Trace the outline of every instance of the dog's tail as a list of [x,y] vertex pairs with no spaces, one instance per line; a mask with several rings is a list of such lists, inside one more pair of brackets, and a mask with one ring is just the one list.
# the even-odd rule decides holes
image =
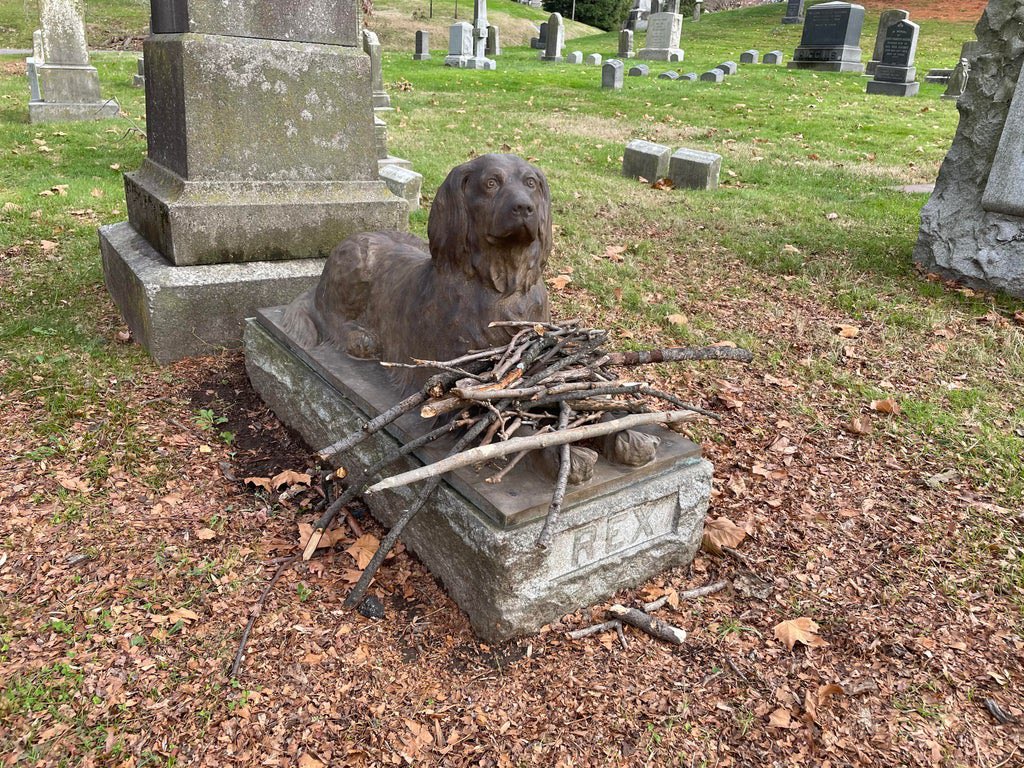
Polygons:
[[319,329],[315,319],[315,295],[316,291],[315,287],[301,294],[286,307],[282,320],[282,327],[290,337],[303,348],[312,348],[318,345],[321,341]]

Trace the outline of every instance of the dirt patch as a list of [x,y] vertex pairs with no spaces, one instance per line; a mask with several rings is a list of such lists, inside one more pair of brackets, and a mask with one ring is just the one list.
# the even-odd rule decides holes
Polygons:
[[[931,20],[961,22],[975,22],[979,20],[987,4],[987,0],[962,0],[955,2],[948,0],[905,0],[897,5],[908,12],[912,20]],[[889,0],[858,0],[869,11],[876,12],[891,9],[895,4]]]

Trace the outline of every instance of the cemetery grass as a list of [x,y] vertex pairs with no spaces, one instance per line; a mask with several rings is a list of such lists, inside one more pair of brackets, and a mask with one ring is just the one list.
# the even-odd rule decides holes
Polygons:
[[[312,457],[258,401],[234,352],[157,369],[131,342],[102,286],[95,226],[125,219],[121,173],[138,166],[146,145],[129,121],[29,126],[21,61],[7,57],[0,78],[0,244],[0,538],[0,722],[0,752],[11,765],[250,765],[267,757],[288,764],[767,765],[789,758],[811,764],[994,766],[1019,760],[1020,725],[998,725],[984,706],[989,699],[1021,718],[1024,545],[1021,516],[1024,433],[1024,304],[928,280],[909,263],[923,197],[895,192],[894,185],[932,181],[953,134],[957,113],[927,84],[918,99],[866,98],[863,79],[745,67],[724,86],[629,79],[620,93],[601,92],[598,69],[534,64],[536,51],[508,51],[497,73],[457,72],[410,61],[407,50],[386,56],[385,71],[396,110],[388,116],[392,150],[425,174],[426,202],[450,167],[478,152],[511,151],[533,158],[548,174],[554,201],[557,246],[548,271],[556,314],[611,328],[617,348],[732,341],[756,352],[753,366],[656,367],[654,381],[718,413],[722,420],[692,430],[716,468],[711,518],[726,518],[744,531],[739,560],[708,555],[615,597],[629,604],[727,578],[733,588],[659,614],[691,633],[678,650],[633,633],[623,651],[612,634],[571,642],[563,633],[601,619],[600,607],[569,616],[534,637],[490,648],[475,641],[463,616],[415,558],[399,550],[374,585],[388,616],[375,623],[339,608],[371,540],[347,532],[334,548],[282,576],[256,623],[240,678],[226,679],[248,612],[281,559],[297,552],[297,523],[312,520],[315,490],[284,501],[261,485],[281,471],[308,469]],[[622,146],[635,137],[722,153],[724,186],[711,194],[658,189],[618,177]],[[684,24],[685,71],[703,69],[749,48],[793,50],[797,32],[776,26],[777,5]],[[115,95],[140,127],[143,94],[130,88],[133,56],[97,55],[104,95]],[[920,70],[954,61],[969,25],[923,31]],[[784,646],[774,637],[777,624],[811,618],[828,646]],[[573,46],[611,55],[612,34]],[[423,235],[427,216],[420,211],[411,226]],[[366,536],[382,532],[363,516]]]

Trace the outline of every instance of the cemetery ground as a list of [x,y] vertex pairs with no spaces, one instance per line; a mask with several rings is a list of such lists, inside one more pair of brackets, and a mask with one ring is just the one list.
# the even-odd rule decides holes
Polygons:
[[[142,91],[129,88],[136,55],[96,52],[104,95],[117,97],[127,117],[98,123],[28,125],[23,59],[3,57],[0,75],[0,537],[0,758],[4,765],[621,765],[748,766],[779,765],[1020,766],[1024,659],[1024,303],[946,285],[914,270],[910,258],[923,197],[896,188],[933,181],[957,124],[956,109],[929,83],[910,100],[865,96],[865,78],[748,66],[720,86],[653,79],[662,70],[702,71],[749,48],[792,52],[800,30],[780,26],[781,6],[769,5],[683,23],[683,65],[653,65],[651,78],[627,78],[623,91],[601,91],[598,68],[538,64],[535,51],[507,48],[496,72],[456,71],[411,59],[412,35],[385,55],[385,76],[396,110],[388,115],[392,151],[425,175],[426,203],[449,168],[477,152],[511,151],[532,159],[549,175],[557,230],[548,277],[555,313],[612,329],[615,347],[631,348],[730,341],[755,351],[755,363],[657,367],[655,382],[721,416],[690,431],[715,466],[709,547],[732,544],[737,555],[700,554],[694,563],[615,596],[626,605],[669,596],[660,616],[690,632],[679,648],[631,631],[624,649],[613,633],[573,641],[565,633],[602,619],[604,605],[568,616],[535,636],[491,647],[476,642],[464,617],[415,558],[400,550],[387,561],[373,588],[387,615],[374,621],[340,607],[382,530],[357,507],[331,547],[283,572],[262,605],[239,676],[227,676],[245,624],[273,573],[299,550],[299,525],[313,520],[318,491],[300,482],[314,455],[285,430],[249,389],[240,355],[229,351],[159,369],[132,343],[103,286],[95,227],[126,218],[121,174],[138,166],[145,151]],[[623,145],[634,137],[723,154],[722,187],[708,194],[656,188],[619,176]],[[918,70],[953,65],[972,24],[922,23]],[[614,55],[614,34],[572,40],[568,48]],[[730,587],[706,598],[677,601],[679,593],[724,578]],[[868,14],[862,48],[870,53],[876,11]],[[427,213],[412,216],[412,229],[423,235]]]

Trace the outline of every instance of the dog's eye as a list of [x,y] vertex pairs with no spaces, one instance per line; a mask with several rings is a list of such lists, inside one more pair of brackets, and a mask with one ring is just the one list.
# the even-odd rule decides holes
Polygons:
[[489,190],[497,189],[499,185],[499,181],[493,177],[491,177],[486,180],[485,184],[485,188]]
[[525,186],[531,189],[535,188],[537,186],[537,182],[535,178],[531,177],[527,177],[523,182]]

